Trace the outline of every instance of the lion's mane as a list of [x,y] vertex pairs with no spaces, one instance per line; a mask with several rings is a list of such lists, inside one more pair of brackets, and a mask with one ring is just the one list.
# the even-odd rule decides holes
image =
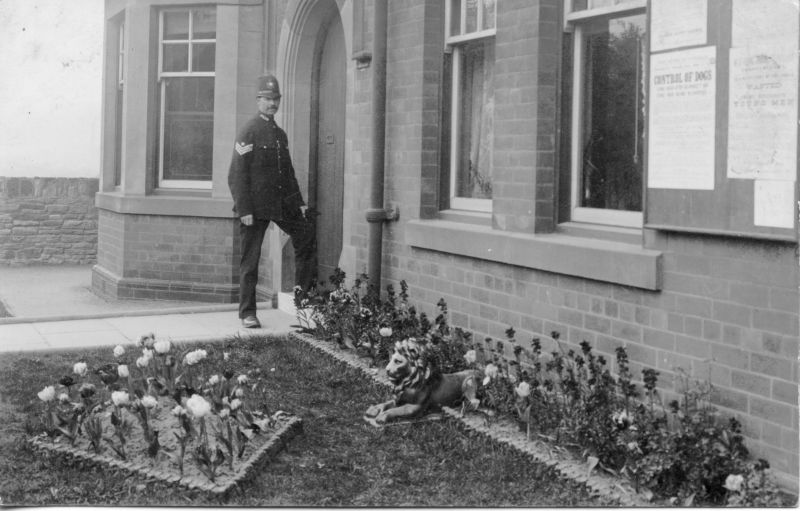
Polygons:
[[429,354],[427,343],[418,341],[414,338],[409,338],[395,343],[395,351],[405,358],[409,365],[409,374],[405,376],[402,380],[395,382],[395,392],[398,393],[408,388],[413,388],[425,383],[429,380],[436,374],[436,370]]

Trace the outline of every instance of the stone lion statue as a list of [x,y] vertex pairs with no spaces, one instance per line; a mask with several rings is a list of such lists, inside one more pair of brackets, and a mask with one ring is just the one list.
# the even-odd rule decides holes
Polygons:
[[442,375],[431,362],[427,345],[418,341],[414,338],[408,338],[395,344],[395,350],[385,369],[390,381],[395,385],[394,398],[386,402],[374,405],[368,408],[364,417],[379,424],[397,420],[417,418],[427,413],[439,411],[442,406],[455,406],[461,402],[477,408],[476,392],[482,375],[480,370],[468,370]]

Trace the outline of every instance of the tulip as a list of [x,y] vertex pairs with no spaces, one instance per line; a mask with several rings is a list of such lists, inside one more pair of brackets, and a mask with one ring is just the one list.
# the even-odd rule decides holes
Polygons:
[[73,372],[78,375],[83,377],[87,375],[88,369],[87,364],[83,362],[77,362],[73,367]]
[[388,337],[392,336],[393,332],[391,328],[389,327],[384,327],[379,329],[379,334],[383,337]]
[[244,395],[244,390],[240,388],[237,388],[234,393],[235,396],[238,397],[243,397]]
[[224,361],[228,361],[229,360],[230,354],[229,352],[223,352],[223,359]]
[[237,410],[242,404],[241,400],[237,399],[235,399],[231,401],[230,405],[230,409],[233,410]]
[[515,389],[515,391],[519,397],[524,398],[530,395],[531,391],[530,385],[526,382],[522,381]]
[[93,384],[89,383],[85,383],[80,386],[78,390],[82,398],[87,399],[95,394],[97,388]]
[[178,405],[177,405],[172,409],[171,413],[176,417],[180,417],[181,415],[186,413],[186,411],[182,406]]
[[143,357],[139,357],[136,361],[136,365],[141,368],[147,367],[149,364],[150,359],[146,357],[142,356]]
[[147,359],[149,360],[154,358],[154,353],[153,349],[148,349],[146,348],[142,350],[142,356]]
[[71,376],[67,375],[63,377],[59,380],[60,384],[66,387],[70,387],[75,384],[75,382]]
[[238,384],[243,385],[247,383],[248,381],[248,377],[245,375],[239,375],[237,379]]
[[65,403],[69,401],[69,395],[66,393],[60,393],[58,397],[58,400],[63,403]]
[[40,400],[47,402],[52,401],[55,397],[55,390],[54,386],[47,386],[41,391],[37,394]]
[[227,408],[223,408],[223,409],[219,411],[219,416],[220,418],[224,418],[228,417],[230,413],[228,409]]
[[497,377],[499,369],[496,365],[490,363],[486,367],[484,371],[484,372],[489,378],[493,378]]
[[216,375],[213,375],[209,378],[208,383],[213,386],[218,384],[220,380],[219,376],[215,374]]
[[126,405],[130,403],[130,399],[129,394],[125,391],[113,391],[111,395],[112,402],[117,406],[122,406]]
[[114,348],[113,353],[115,357],[120,357],[124,355],[125,354],[125,350],[123,346],[119,345],[118,345]]
[[124,365],[119,365],[117,369],[119,377],[124,378],[130,377],[129,376],[129,371],[128,366],[123,364]]
[[154,348],[157,353],[161,354],[165,354],[171,350],[171,344],[169,340],[162,340],[154,343]]
[[142,405],[146,408],[150,409],[155,408],[158,404],[158,402],[156,398],[152,396],[148,395],[142,397],[141,400]]
[[198,394],[194,394],[186,401],[186,406],[192,415],[197,418],[201,418],[209,414],[211,410],[211,406],[207,400]]

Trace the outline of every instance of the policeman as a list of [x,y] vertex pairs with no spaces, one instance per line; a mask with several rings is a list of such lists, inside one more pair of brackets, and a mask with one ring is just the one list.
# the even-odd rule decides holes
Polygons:
[[295,282],[305,290],[310,288],[316,272],[315,255],[315,234],[311,223],[307,222],[305,216],[306,207],[298,185],[289,152],[287,134],[275,123],[274,116],[280,105],[281,96],[278,81],[273,75],[258,78],[257,108],[259,113],[244,125],[236,140],[228,177],[228,182],[234,201],[234,211],[239,220],[241,244],[239,316],[245,328],[261,328],[260,323],[256,315],[256,288],[261,248],[266,229],[272,220],[291,237],[295,252],[296,271]]

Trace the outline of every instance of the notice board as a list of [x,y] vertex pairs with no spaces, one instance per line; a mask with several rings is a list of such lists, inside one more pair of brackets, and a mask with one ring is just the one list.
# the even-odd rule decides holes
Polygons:
[[798,82],[800,9],[797,2],[778,0],[648,0],[648,30],[651,35],[647,90],[647,163],[645,228],[796,241],[798,229]]

